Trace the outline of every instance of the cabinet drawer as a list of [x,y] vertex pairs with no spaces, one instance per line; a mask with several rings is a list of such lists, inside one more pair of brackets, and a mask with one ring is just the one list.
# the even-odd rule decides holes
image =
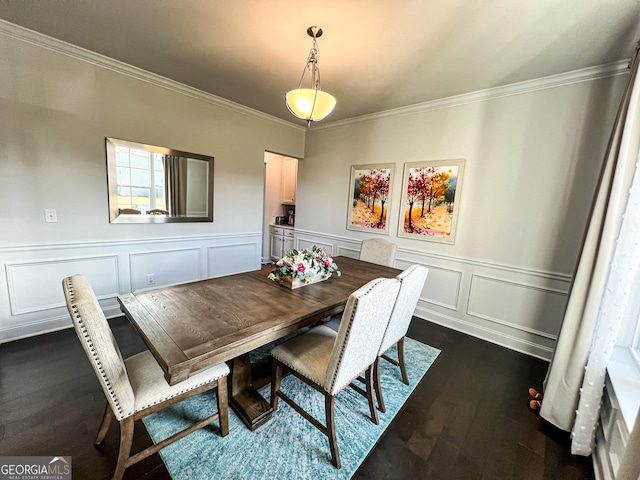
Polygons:
[[273,227],[272,225],[271,229],[271,233],[275,235],[283,235],[283,233],[285,229],[283,228],[277,227]]
[[294,236],[294,231],[290,229],[282,229],[284,232],[284,236],[287,237],[293,238]]

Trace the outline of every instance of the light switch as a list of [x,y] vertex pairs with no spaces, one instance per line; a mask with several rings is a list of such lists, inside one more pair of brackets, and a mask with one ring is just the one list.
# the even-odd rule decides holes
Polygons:
[[57,213],[55,209],[45,209],[45,221],[48,223],[57,223]]

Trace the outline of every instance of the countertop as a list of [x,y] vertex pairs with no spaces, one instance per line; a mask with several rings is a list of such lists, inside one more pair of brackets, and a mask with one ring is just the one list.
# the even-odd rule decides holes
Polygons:
[[290,229],[293,230],[294,228],[294,226],[292,225],[284,224],[280,225],[271,223],[270,226],[280,228]]

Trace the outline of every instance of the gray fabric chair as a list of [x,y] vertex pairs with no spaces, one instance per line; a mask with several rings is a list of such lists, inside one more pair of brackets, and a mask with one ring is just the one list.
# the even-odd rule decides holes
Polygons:
[[[228,435],[228,413],[226,377],[229,373],[229,367],[224,363],[209,368],[192,376],[187,380],[171,387],[165,380],[163,370],[148,350],[123,360],[113,334],[87,278],[82,275],[75,275],[64,279],[62,283],[67,305],[76,332],[107,399],[107,403],[102,421],[97,434],[96,445],[102,442],[113,419],[120,423],[120,442],[118,459],[113,479],[121,479],[126,468],[155,453],[166,446],[194,431],[205,426],[218,418],[222,437]],[[130,457],[135,421],[185,399],[217,387],[218,411],[184,430]]]
[[359,258],[361,260],[382,265],[393,267],[395,262],[396,244],[392,243],[380,238],[363,239],[361,246]]
[[[341,463],[338,450],[334,414],[335,396],[347,386],[351,385],[354,389],[367,397],[372,420],[377,424],[379,423],[374,400],[374,364],[398,294],[400,283],[397,279],[377,279],[368,283],[350,295],[343,314],[343,320],[337,332],[324,325],[315,327],[309,331],[278,346],[272,350],[273,362],[273,378],[271,388],[271,403],[275,412],[278,406],[278,397],[282,399],[328,437],[333,465],[341,469]],[[322,424],[304,410],[280,390],[280,382],[283,371],[292,374],[325,395],[325,406],[326,426]],[[350,383],[362,373],[366,371],[366,392]]]
[[[380,381],[380,357],[395,365],[400,367],[403,382],[408,385],[409,381],[405,365],[404,346],[404,340],[421,293],[423,289],[429,270],[428,268],[420,265],[412,265],[396,277],[401,283],[400,290],[392,312],[390,320],[381,344],[375,366],[375,378],[376,394],[381,412],[387,411],[384,403]],[[398,360],[389,357],[385,354],[393,345],[397,345]]]

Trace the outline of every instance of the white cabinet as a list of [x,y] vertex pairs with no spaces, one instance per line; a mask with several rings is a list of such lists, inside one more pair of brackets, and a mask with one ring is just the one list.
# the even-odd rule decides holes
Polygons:
[[297,169],[298,163],[297,159],[285,157],[283,161],[281,195],[281,200],[283,204],[295,204],[296,200]]
[[[276,261],[280,259],[282,255],[284,241],[283,236],[281,232],[282,229],[271,227],[270,236],[270,257],[272,261]],[[277,232],[280,231],[280,233]]]
[[294,248],[294,229],[272,226],[270,228],[270,256],[273,261],[277,261],[284,256],[285,252],[291,252]]
[[294,250],[294,234],[293,230],[288,229],[284,229],[284,243],[283,248],[284,252],[290,252]]

